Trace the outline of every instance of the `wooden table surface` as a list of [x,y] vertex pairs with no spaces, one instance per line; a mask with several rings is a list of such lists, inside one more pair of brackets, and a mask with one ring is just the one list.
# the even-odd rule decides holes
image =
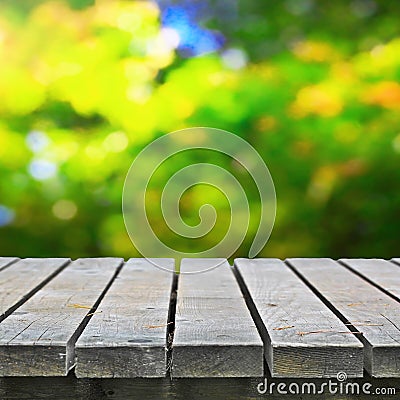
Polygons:
[[[89,392],[95,390],[96,382],[109,382],[113,379],[138,388],[150,385],[164,387],[185,382],[202,382],[227,388],[229,381],[244,385],[256,382],[267,376],[271,379],[332,379],[344,372],[348,379],[393,379],[396,384],[400,375],[400,259],[343,259],[336,261],[329,259],[294,258],[283,261],[276,259],[236,259],[232,267],[225,259],[184,259],[179,266],[180,274],[174,272],[174,261],[170,259],[151,259],[89,258],[72,261],[66,258],[22,259],[0,257],[0,398],[29,398],[29,382],[38,382],[37,388],[44,385],[41,393],[50,393],[44,382],[59,382],[54,387],[85,387]],[[257,392],[253,386],[243,391],[248,399],[250,391],[257,397]],[[101,392],[113,399],[115,388]],[[157,392],[156,398],[164,398]]]

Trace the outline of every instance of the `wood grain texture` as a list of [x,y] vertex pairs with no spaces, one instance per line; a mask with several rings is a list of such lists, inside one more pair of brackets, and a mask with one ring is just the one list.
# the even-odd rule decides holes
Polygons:
[[340,259],[340,261],[353,271],[366,279],[388,294],[400,301],[400,269],[398,265],[382,259]]
[[[112,377],[128,378],[135,377],[161,377],[166,375],[166,338],[168,313],[173,273],[164,270],[156,267],[146,259],[131,259],[123,267],[120,273],[100,304],[98,309],[99,313],[94,315],[76,343],[77,364],[75,372],[78,377],[93,377],[97,378]],[[170,259],[158,259],[157,262],[163,264],[169,271],[173,270],[174,261]]]
[[73,366],[74,362],[74,343],[83,326],[87,321],[86,315],[92,312],[98,299],[113,277],[123,260],[114,258],[80,259],[73,262],[0,324],[0,376],[55,376],[66,375]]
[[[363,346],[349,331],[345,325],[318,298],[280,259],[235,259],[235,267],[238,273],[239,280],[249,298],[248,304],[253,314],[253,318],[258,322],[265,346],[265,355],[272,377],[335,377],[339,371],[345,370],[349,377],[362,376],[363,370]],[[323,330],[330,331],[322,335],[318,334],[301,335],[300,332],[308,332]]]
[[0,257],[0,271],[4,269],[14,262],[18,260],[18,258],[14,257]]
[[[177,300],[177,308],[175,320],[175,333],[172,354],[173,360],[172,377],[240,377],[263,376],[263,349],[262,342],[231,269],[226,260],[204,259],[184,259],[181,264],[178,287]],[[221,266],[202,273],[193,273],[220,262]]]
[[9,267],[0,271],[0,321],[7,317],[10,313],[18,307],[44,285],[52,279],[70,260],[65,258],[59,258],[35,259],[29,258],[21,260]]
[[287,261],[324,299],[336,309],[338,314],[361,333],[356,336],[364,343],[364,366],[371,375],[377,377],[400,377],[400,304],[396,301],[343,266],[332,260],[326,259],[288,259]]

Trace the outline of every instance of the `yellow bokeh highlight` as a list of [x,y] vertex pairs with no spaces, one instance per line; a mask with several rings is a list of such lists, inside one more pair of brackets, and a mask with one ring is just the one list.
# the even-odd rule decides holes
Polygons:
[[143,0],[133,2],[129,1],[97,0],[94,10],[94,22],[99,25],[107,25],[121,29],[131,33],[143,32],[149,29],[157,20],[159,16],[159,10],[155,3]]
[[299,41],[293,45],[292,52],[301,60],[307,62],[328,62],[336,60],[338,56],[337,52],[326,42],[309,41]]
[[105,151],[115,152],[116,153],[124,151],[128,146],[129,142],[129,140],[127,136],[124,132],[120,131],[118,131],[110,134],[104,139],[103,143],[103,147]]
[[63,199],[58,201],[53,205],[52,210],[53,214],[59,219],[64,220],[70,220],[70,219],[74,218],[77,213],[78,209],[76,204],[73,201],[69,200]]
[[96,143],[92,143],[85,147],[85,155],[93,162],[100,162],[104,160],[106,155],[104,151],[103,146],[101,146]]
[[265,115],[261,117],[256,121],[256,127],[257,131],[261,132],[270,131],[274,130],[277,127],[278,123],[277,119],[274,116],[270,115]]
[[400,83],[393,81],[384,81],[376,84],[372,85],[362,94],[361,99],[366,103],[380,106],[385,108],[400,111]]
[[361,158],[353,158],[341,163],[326,165],[321,166],[314,171],[307,190],[307,195],[310,199],[312,201],[317,204],[324,204],[328,201],[332,194],[336,184],[343,181],[344,178],[349,178],[363,175],[367,170],[367,165]]
[[385,44],[378,44],[368,52],[364,52],[354,57],[354,66],[361,76],[372,76],[381,77],[397,73],[396,72],[397,67],[400,63],[400,38],[397,38]]
[[13,170],[25,168],[27,161],[31,155],[29,150],[25,144],[25,138],[21,135],[8,129],[0,124],[0,167],[9,168],[7,169]]
[[331,194],[338,176],[337,172],[334,166],[330,165],[326,165],[320,167],[315,171],[313,175],[307,191],[307,194],[309,198],[317,203],[325,203],[329,198]]
[[342,85],[344,84],[349,85],[358,80],[358,77],[354,69],[353,65],[349,62],[341,60],[332,64],[331,69],[331,75],[333,80],[336,80],[338,85]]
[[333,117],[339,114],[342,110],[344,105],[338,89],[335,85],[331,85],[322,83],[324,84],[311,85],[304,87],[298,91],[295,101],[292,104],[290,108],[290,112],[292,116],[300,118],[312,114],[318,115],[324,117]]
[[45,94],[44,87],[36,80],[27,71],[6,66],[0,66],[0,113],[23,115],[29,114],[38,108],[45,101]]

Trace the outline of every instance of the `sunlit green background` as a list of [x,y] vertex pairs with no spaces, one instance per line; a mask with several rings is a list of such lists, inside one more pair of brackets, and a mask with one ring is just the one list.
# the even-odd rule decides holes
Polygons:
[[[41,1],[37,0],[0,0],[0,255],[35,256],[90,256],[115,255],[127,257],[137,255],[126,233],[121,212],[121,197],[125,175],[133,159],[146,144],[167,132],[191,126],[208,126],[228,130],[248,140],[260,153],[268,165],[276,186],[278,211],[274,230],[262,256],[392,257],[399,254],[400,189],[400,2],[396,0],[356,0],[350,1],[284,0],[280,1],[240,0],[163,1],[151,2],[100,0]],[[186,196],[181,210],[188,220],[196,223],[198,206],[210,200],[210,194],[200,188]],[[183,245],[197,249],[220,237],[225,228],[221,223],[204,242]],[[235,255],[246,256],[257,225],[253,223],[245,242]],[[153,184],[152,193],[155,208],[163,184],[161,179]],[[257,212],[257,194],[249,187],[249,202]],[[169,241],[169,230],[160,229],[161,240]],[[216,207],[226,201],[215,195]]]

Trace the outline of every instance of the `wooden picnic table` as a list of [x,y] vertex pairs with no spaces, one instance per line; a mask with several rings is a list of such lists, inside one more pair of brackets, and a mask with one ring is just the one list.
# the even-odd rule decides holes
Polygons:
[[335,379],[341,372],[351,381],[390,382],[398,388],[400,379],[400,259],[340,259],[293,258],[283,261],[276,259],[236,259],[232,267],[225,259],[184,259],[180,264],[180,274],[175,273],[174,261],[170,259],[153,259],[89,258],[72,261],[66,258],[22,259],[0,257],[0,399],[63,398],[80,398],[91,399],[116,398],[258,398],[257,385],[267,377],[270,381],[302,382]]

